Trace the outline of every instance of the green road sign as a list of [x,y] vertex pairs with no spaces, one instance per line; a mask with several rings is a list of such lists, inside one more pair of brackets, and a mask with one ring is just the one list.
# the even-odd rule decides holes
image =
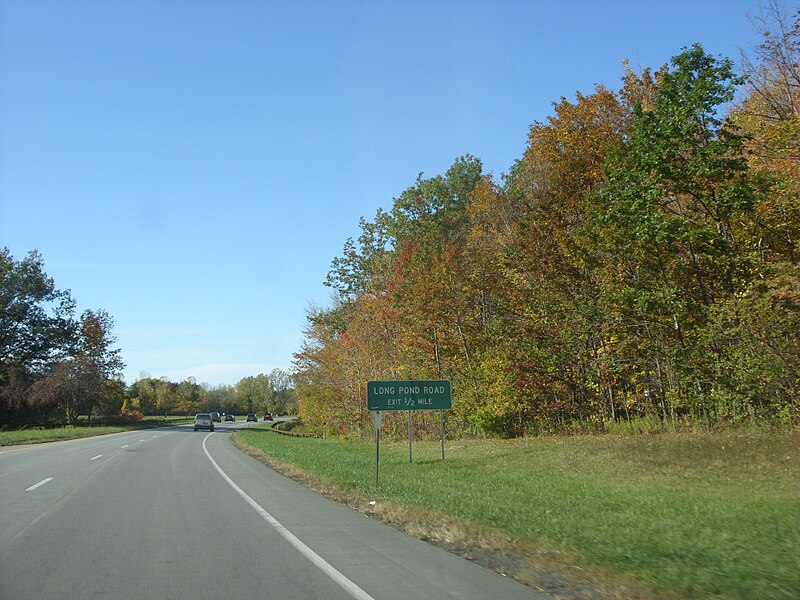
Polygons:
[[452,408],[452,393],[450,380],[437,380],[427,381],[411,380],[407,381],[368,381],[367,386],[368,411],[444,410]]

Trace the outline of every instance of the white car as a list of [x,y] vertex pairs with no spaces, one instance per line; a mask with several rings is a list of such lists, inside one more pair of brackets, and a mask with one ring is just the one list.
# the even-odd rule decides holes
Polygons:
[[195,415],[194,431],[198,431],[198,429],[209,429],[212,433],[214,430],[214,423],[210,414],[206,413],[200,413]]

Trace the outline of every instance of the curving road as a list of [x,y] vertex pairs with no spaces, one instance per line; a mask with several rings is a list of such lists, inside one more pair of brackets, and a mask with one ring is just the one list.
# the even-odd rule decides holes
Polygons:
[[462,600],[547,599],[551,598],[413,538],[329,500],[280,475],[234,448],[228,433],[248,423],[217,424],[216,433],[194,432],[191,426],[164,428],[34,446],[0,447],[0,599],[117,599],[140,598],[178,599],[375,600],[455,599]]

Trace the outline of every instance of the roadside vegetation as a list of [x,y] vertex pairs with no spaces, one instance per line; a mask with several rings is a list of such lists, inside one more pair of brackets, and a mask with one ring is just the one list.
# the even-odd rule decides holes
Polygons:
[[148,417],[138,421],[118,422],[112,425],[106,424],[104,420],[98,420],[93,423],[84,422],[74,425],[44,427],[40,426],[24,426],[18,429],[6,430],[0,430],[0,446],[40,443],[90,437],[107,434],[156,427],[176,425],[191,422],[190,418],[183,416],[171,416],[167,417]]
[[419,178],[371,220],[361,219],[361,236],[346,241],[326,280],[337,295],[331,306],[310,311],[305,345],[296,356],[299,412],[308,424],[328,434],[357,435],[369,429],[365,384],[367,380],[450,379],[454,398],[450,429],[508,437],[575,430],[601,432],[646,418],[665,430],[686,426],[798,426],[800,416],[800,9],[786,15],[771,1],[756,22],[764,41],[741,68],[697,45],[685,48],[664,65],[635,71],[625,64],[619,90],[602,87],[554,102],[551,116],[530,126],[526,151],[503,176],[484,172],[480,159],[469,155],[457,159],[445,174]]
[[277,415],[290,414],[296,412],[291,374],[281,369],[274,369],[270,372],[242,378],[234,385],[221,385],[213,387],[198,383],[192,378],[176,383],[163,378],[143,377],[129,386],[122,408],[122,414],[132,410],[150,415],[162,414],[190,414],[213,411],[241,415],[251,412],[263,413],[270,412]]
[[591,579],[612,596],[649,598],[796,599],[800,591],[800,433],[727,430],[723,432],[620,436],[542,436],[533,438],[448,441],[443,462],[438,441],[414,442],[414,464],[410,464],[406,442],[382,443],[379,484],[375,486],[375,445],[366,441],[286,437],[261,429],[236,432],[237,443],[264,461],[338,499],[468,557],[487,549],[494,557],[487,565],[547,590],[547,571],[561,571]]

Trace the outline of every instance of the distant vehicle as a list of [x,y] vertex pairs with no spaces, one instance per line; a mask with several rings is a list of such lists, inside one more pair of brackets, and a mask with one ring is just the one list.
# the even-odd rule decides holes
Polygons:
[[211,412],[210,414],[213,421],[216,422],[221,422],[221,417],[219,412]]
[[214,423],[210,414],[206,413],[200,413],[195,415],[194,431],[198,431],[198,429],[209,429],[212,433],[214,430]]
[[273,419],[272,414],[268,412],[269,413],[265,413],[263,419],[265,421],[272,421]]
[[254,421],[252,422],[257,422],[257,418],[256,414],[251,412],[247,414],[247,422]]
[[225,420],[226,422],[231,421],[229,422],[234,422],[237,420],[236,419],[235,415],[229,413],[225,415]]

